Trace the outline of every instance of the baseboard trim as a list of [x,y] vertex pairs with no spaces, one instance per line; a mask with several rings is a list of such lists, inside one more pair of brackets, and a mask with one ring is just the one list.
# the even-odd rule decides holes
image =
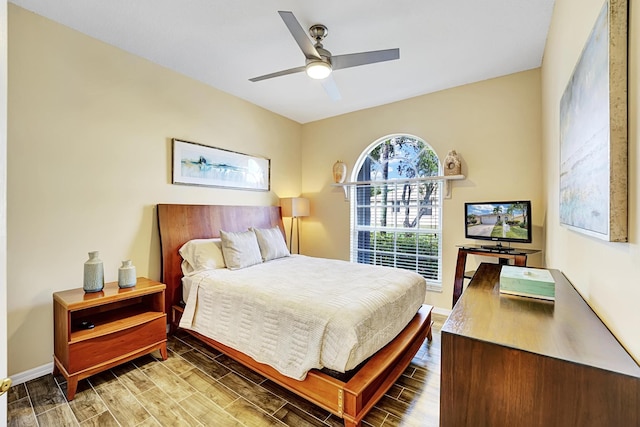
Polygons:
[[444,308],[436,307],[434,306],[432,310],[433,313],[436,314],[446,316],[448,317],[451,313],[452,311],[453,310]]
[[44,365],[22,372],[10,376],[11,379],[14,385],[22,384],[23,383],[40,377],[49,374],[53,373],[53,361]]

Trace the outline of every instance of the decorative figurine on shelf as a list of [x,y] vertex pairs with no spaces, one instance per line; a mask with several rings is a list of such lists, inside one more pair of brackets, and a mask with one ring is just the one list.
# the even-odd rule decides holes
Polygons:
[[337,161],[333,166],[333,177],[335,184],[339,184],[343,183],[346,179],[347,167],[345,163],[341,161]]
[[104,274],[103,263],[99,258],[99,252],[97,251],[88,252],[89,258],[84,264],[84,283],[83,287],[84,291],[89,293],[102,291],[104,284]]
[[443,163],[444,167],[444,175],[446,176],[461,175],[461,162],[455,150],[451,150],[445,158]]
[[122,261],[122,265],[118,271],[118,286],[121,288],[127,288],[135,286],[137,281],[136,276],[136,268],[132,264],[131,260]]

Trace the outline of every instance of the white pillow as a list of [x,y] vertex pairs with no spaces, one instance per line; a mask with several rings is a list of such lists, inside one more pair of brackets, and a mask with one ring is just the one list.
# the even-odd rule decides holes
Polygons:
[[278,227],[267,229],[259,229],[253,228],[252,230],[255,232],[263,261],[267,261],[279,258],[290,256],[290,253],[286,245],[283,234]]
[[226,232],[221,229],[222,251],[227,269],[235,270],[261,263],[262,259],[256,236],[253,230],[242,232]]
[[206,270],[217,269],[226,267],[222,251],[220,238],[212,238],[210,239],[197,239],[191,240],[186,243],[178,250],[183,259],[182,266],[183,275],[188,276]]

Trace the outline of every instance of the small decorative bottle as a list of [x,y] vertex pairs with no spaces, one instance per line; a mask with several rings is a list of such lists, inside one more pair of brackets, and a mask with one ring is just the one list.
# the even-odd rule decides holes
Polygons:
[[340,184],[344,182],[346,178],[347,168],[346,164],[341,161],[337,161],[333,166],[333,177],[334,181],[336,184]]
[[104,274],[103,263],[99,258],[99,252],[97,251],[88,252],[89,258],[84,264],[84,283],[83,288],[85,292],[97,292],[102,291],[104,284]]
[[132,265],[131,260],[122,261],[122,265],[118,271],[118,284],[120,288],[127,288],[135,286],[137,281],[136,276],[136,268]]

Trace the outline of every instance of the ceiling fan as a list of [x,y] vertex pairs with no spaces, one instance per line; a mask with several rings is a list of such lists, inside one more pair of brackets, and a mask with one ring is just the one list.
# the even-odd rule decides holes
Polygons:
[[260,76],[248,80],[255,82],[272,78],[305,71],[308,76],[314,79],[322,80],[323,86],[331,98],[335,100],[340,99],[340,95],[334,81],[330,76],[333,70],[337,70],[374,63],[399,59],[399,48],[332,56],[330,52],[323,47],[322,42],[328,33],[327,27],[317,23],[309,28],[309,34],[316,44],[313,44],[291,11],[280,11],[278,12],[306,58],[305,65]]

